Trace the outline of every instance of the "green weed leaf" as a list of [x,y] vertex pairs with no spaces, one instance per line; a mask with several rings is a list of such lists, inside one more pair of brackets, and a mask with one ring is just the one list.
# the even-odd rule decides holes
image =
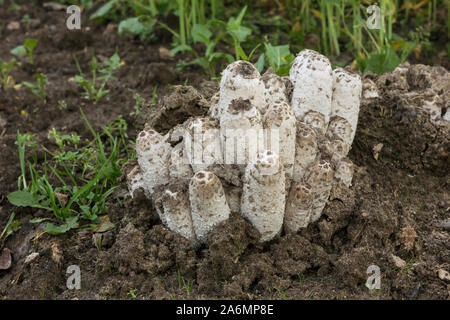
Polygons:
[[64,224],[57,226],[51,223],[47,223],[45,227],[45,231],[50,234],[55,235],[61,234],[66,232],[73,228],[77,225],[78,221],[78,217],[74,216],[66,219]]
[[7,197],[10,203],[16,206],[23,206],[25,207],[30,206],[30,207],[34,206],[38,204],[32,193],[25,191],[16,191],[11,193],[7,196]]

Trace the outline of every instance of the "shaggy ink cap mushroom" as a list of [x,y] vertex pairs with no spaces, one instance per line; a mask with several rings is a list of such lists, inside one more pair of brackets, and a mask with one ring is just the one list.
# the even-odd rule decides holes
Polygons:
[[245,99],[249,99],[253,105],[257,107],[262,114],[265,113],[266,105],[266,101],[264,95],[264,86],[259,72],[252,64],[246,61],[239,60],[232,63],[222,72],[222,78],[220,84],[220,95],[218,105],[218,114],[217,118],[220,118],[221,114],[225,112],[232,100],[240,98]]
[[247,166],[245,173],[241,203],[241,215],[245,218],[261,233],[260,242],[268,241],[272,239],[280,233],[283,222],[285,207],[285,173],[277,155],[269,150],[258,154],[258,158]]
[[230,209],[226,199],[222,184],[219,178],[211,172],[205,171],[198,171],[192,178],[189,185],[189,196],[191,207],[192,219],[194,230],[198,240],[202,243],[206,243],[208,234],[218,224],[223,221],[228,219],[230,215]]
[[294,166],[293,171],[293,180],[297,182],[302,181],[308,169],[314,162],[319,152],[318,148],[317,135],[310,125],[302,122],[297,122],[296,136],[295,151]]
[[360,101],[362,90],[362,84],[361,77],[355,73],[342,68],[336,68],[333,72],[333,91],[331,107],[331,116],[338,116],[345,119],[350,124],[351,130],[351,135],[349,140],[343,140],[351,147],[356,131],[358,120],[360,105]]
[[267,134],[277,134],[277,138],[270,142],[278,145],[276,146],[268,146],[272,150],[277,150],[278,153],[288,179],[292,179],[295,155],[296,133],[296,118],[289,104],[283,101],[278,103],[274,103],[269,106],[268,110],[264,116],[264,128]]
[[306,49],[298,54],[293,63],[290,72],[290,79],[294,87],[292,95],[292,107],[298,121],[302,121],[307,113],[311,111],[318,112],[323,116],[325,129],[327,126],[331,112],[331,104],[333,80],[331,65],[328,58],[312,50]]
[[333,183],[333,170],[331,165],[329,162],[322,160],[317,160],[314,164],[309,170],[306,182],[313,187],[313,192],[312,208],[311,217],[311,224],[319,219],[326,204],[328,200]]
[[304,182],[298,182],[293,184],[290,190],[288,198],[286,204],[286,208],[284,220],[284,228],[285,232],[289,234],[293,234],[297,232],[300,228],[305,228],[309,223],[311,219],[312,206],[313,196],[313,192],[312,187],[308,184]]

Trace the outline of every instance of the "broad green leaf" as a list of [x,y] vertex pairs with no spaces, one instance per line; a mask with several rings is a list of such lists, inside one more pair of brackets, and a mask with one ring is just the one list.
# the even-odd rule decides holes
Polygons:
[[11,50],[10,53],[14,55],[20,57],[22,57],[26,56],[27,52],[25,46],[21,45]]
[[141,22],[139,17],[135,17],[133,18],[129,18],[125,20],[121,21],[118,27],[118,34],[122,36],[123,32],[127,32],[134,35],[139,35],[146,32],[148,27],[144,24]]
[[66,219],[64,224],[57,226],[51,223],[47,223],[47,224],[44,230],[50,234],[55,235],[64,233],[68,231],[76,226],[78,222],[78,217],[74,216]]
[[36,39],[27,38],[24,43],[24,47],[29,51],[33,51],[36,46],[38,42],[38,40]]
[[210,31],[208,26],[206,25],[195,24],[192,29],[191,34],[192,38],[194,42],[203,42],[206,46],[209,42],[210,37],[212,36],[212,32]]
[[242,42],[246,40],[246,39],[251,33],[252,32],[250,28],[240,26],[237,28],[231,28],[228,30],[232,35],[233,37],[237,39],[238,42]]
[[365,72],[370,71],[379,74],[381,74],[385,72],[392,71],[401,63],[400,59],[392,48],[388,47],[381,53],[375,53],[368,56],[366,63]]
[[278,73],[278,71],[281,67],[282,66],[289,63],[291,61],[288,61],[287,57],[291,55],[289,48],[289,45],[272,46],[272,45],[267,43],[266,42],[265,47],[266,48],[265,53],[267,57],[269,65],[273,68],[276,73]]
[[16,191],[11,193],[7,196],[7,197],[10,203],[16,206],[22,206],[26,207],[27,206],[32,206],[37,205],[36,200],[30,192],[24,191]]

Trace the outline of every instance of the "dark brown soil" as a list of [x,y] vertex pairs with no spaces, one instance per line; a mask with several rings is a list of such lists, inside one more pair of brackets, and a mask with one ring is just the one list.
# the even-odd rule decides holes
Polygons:
[[[206,298],[275,299],[450,299],[450,284],[437,276],[440,269],[450,271],[449,207],[449,126],[431,123],[429,115],[410,105],[406,107],[394,97],[411,91],[420,92],[413,74],[409,84],[404,86],[396,74],[380,76],[366,75],[379,86],[380,97],[362,101],[358,131],[349,156],[357,167],[351,189],[335,188],[321,220],[295,235],[281,237],[263,245],[258,243],[259,233],[237,214],[209,234],[209,246],[194,250],[184,238],[167,230],[155,216],[151,204],[139,189],[134,198],[122,202],[110,200],[108,216],[117,227],[103,234],[101,251],[96,246],[98,234],[90,235],[72,232],[60,236],[42,235],[42,226],[28,222],[34,217],[51,215],[40,210],[13,207],[5,197],[16,188],[20,170],[15,142],[17,130],[35,134],[36,141],[50,148],[56,148],[47,138],[48,131],[53,127],[65,133],[76,132],[89,139],[89,132],[79,112],[81,107],[96,129],[122,115],[130,126],[128,136],[135,137],[146,121],[160,131],[166,131],[193,116],[206,114],[209,100],[218,87],[206,79],[200,71],[180,72],[175,70],[176,61],[159,53],[170,44],[144,44],[129,37],[118,38],[115,25],[91,25],[83,14],[83,30],[78,33],[65,29],[65,12],[22,5],[20,11],[8,11],[4,4],[0,9],[0,58],[9,60],[11,49],[23,43],[26,37],[39,39],[32,66],[24,63],[12,73],[16,82],[32,81],[34,72],[43,72],[49,77],[48,98],[45,105],[25,89],[0,91],[0,232],[13,210],[22,227],[8,239],[4,246],[11,250],[12,267],[0,271],[0,297],[6,299],[132,299],[131,289],[138,299],[202,299]],[[81,98],[81,89],[71,78],[78,74],[72,55],[77,57],[85,72],[92,54],[107,60],[117,48],[124,63],[116,75],[119,80],[109,82],[110,93],[96,105]],[[369,265],[378,265],[381,270],[381,290],[369,290],[365,285]],[[81,290],[68,290],[66,269],[72,264],[81,268]],[[129,115],[134,111],[134,91],[146,99],[145,114],[137,118]],[[9,31],[7,25],[12,21],[20,21],[25,12],[33,21]],[[152,104],[153,90],[156,85],[159,103]],[[24,259],[32,253],[40,254],[26,265]],[[67,109],[60,109],[58,100],[66,100]],[[44,162],[44,153],[38,151],[38,162]],[[375,157],[374,147],[381,143],[382,147]],[[190,86],[180,86],[187,80]]]

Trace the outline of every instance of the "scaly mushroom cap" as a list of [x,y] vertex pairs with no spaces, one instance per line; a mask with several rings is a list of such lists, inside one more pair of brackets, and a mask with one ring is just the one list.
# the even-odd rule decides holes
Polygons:
[[159,133],[152,129],[147,129],[140,132],[136,140],[136,150],[139,166],[144,179],[144,183],[147,190],[150,194],[153,192],[154,187],[168,183],[169,177],[169,166],[171,150],[171,147]]
[[241,203],[241,213],[261,234],[260,242],[271,240],[279,233],[282,227],[285,207],[285,173],[277,155],[270,150],[266,150],[258,155],[256,161],[249,164],[246,169],[245,173]]
[[358,119],[360,105],[360,101],[362,89],[362,82],[360,76],[357,74],[341,68],[336,68],[333,72],[333,92],[332,101],[331,116],[339,116],[347,120],[350,125],[352,131],[350,140],[344,140],[351,146],[356,130]]
[[352,130],[351,126],[347,120],[339,116],[333,116],[330,121],[326,134],[327,138],[331,140],[339,139],[343,141],[349,146],[351,145],[352,134]]
[[344,158],[346,157],[349,151],[348,148],[350,147],[343,140],[337,139],[335,140],[331,140],[330,143],[332,152],[331,155],[331,161],[334,165],[336,164]]
[[309,224],[311,217],[311,213],[313,197],[313,192],[312,188],[309,184],[302,182],[298,182],[293,184],[289,193],[286,205],[286,210],[284,220],[284,229],[286,233],[290,234],[295,233],[301,228],[305,228]]
[[187,190],[181,190],[179,187],[178,190],[170,190],[170,188],[165,190],[159,198],[154,203],[160,218],[168,229],[179,234],[194,243],[196,239],[191,216],[191,211],[188,197]]
[[310,169],[306,180],[308,184],[312,186],[314,195],[313,198],[312,205],[311,222],[315,222],[319,219],[324,208],[327,202],[333,183],[333,170],[331,165],[329,162],[322,160],[317,160],[314,164]]
[[207,243],[207,235],[216,225],[223,221],[229,219],[230,211],[220,179],[211,172],[205,171],[199,171],[192,178],[189,185],[189,197],[191,206],[192,218],[195,233],[199,241],[203,243]]
[[295,155],[293,173],[293,180],[297,182],[302,181],[308,169],[314,162],[317,156],[318,152],[317,134],[312,128],[311,126],[302,122],[297,122],[297,128],[295,150]]
[[262,114],[265,113],[266,103],[264,96],[264,86],[259,72],[252,64],[246,61],[239,60],[232,63],[222,72],[222,78],[220,84],[219,113],[217,118],[220,118],[221,114],[225,112],[232,100],[240,98],[245,99],[249,99],[253,105],[257,107]]
[[303,119],[303,122],[311,126],[317,133],[321,134],[325,134],[326,132],[327,124],[323,115],[324,114],[314,111],[310,111],[305,114],[305,115]]
[[131,196],[133,197],[134,195],[135,190],[136,190],[141,187],[145,190],[145,185],[143,176],[140,169],[139,165],[136,165],[127,175],[127,186]]
[[287,91],[285,81],[283,78],[275,74],[270,67],[263,75],[261,78],[264,84],[264,91],[265,99],[267,103],[267,106],[277,103],[285,102],[287,103],[289,102],[288,98],[286,94]]
[[242,172],[245,170],[245,166],[251,161],[256,158],[257,153],[263,148],[264,138],[262,134],[262,122],[261,115],[257,108],[252,104],[250,100],[240,98],[231,101],[225,112],[220,116],[220,135],[225,164],[238,164]]
[[274,152],[279,154],[281,162],[283,166],[288,179],[291,179],[293,175],[293,170],[295,155],[296,131],[296,118],[289,104],[283,101],[283,102],[272,104],[269,106],[268,110],[264,116],[264,129],[269,133],[268,129],[277,130],[278,141],[272,141],[278,146],[267,145],[267,147]]
[[336,166],[336,171],[335,169],[334,177],[338,182],[342,182],[345,186],[349,187],[353,184],[351,184],[353,176],[354,169],[354,165],[352,161],[351,160],[347,158],[343,158]]
[[312,50],[306,49],[299,53],[293,63],[290,72],[290,79],[294,87],[292,98],[292,107],[298,121],[302,121],[306,113],[313,111],[323,114],[326,129],[331,112],[331,104],[333,80],[331,65],[328,59],[324,56]]

